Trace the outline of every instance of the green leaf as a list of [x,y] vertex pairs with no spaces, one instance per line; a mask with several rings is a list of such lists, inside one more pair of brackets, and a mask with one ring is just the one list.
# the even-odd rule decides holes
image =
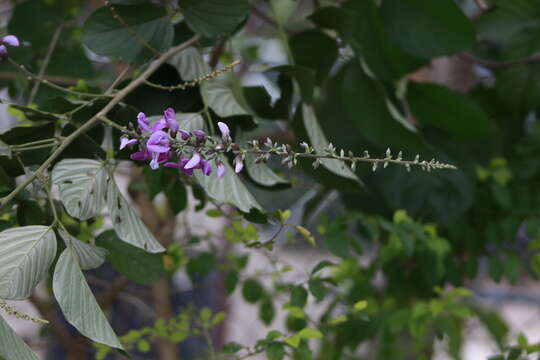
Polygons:
[[338,56],[338,47],[335,40],[320,30],[314,29],[309,30],[297,33],[290,37],[289,41],[295,64],[304,67],[310,68],[316,71],[316,80],[319,85],[327,77],[335,62]]
[[297,285],[299,286],[295,286],[291,292],[290,304],[295,307],[298,307],[303,308],[306,306],[308,294],[304,287],[301,285]]
[[475,33],[472,23],[453,0],[426,1],[422,0],[385,0],[381,8],[381,13],[384,25],[392,42],[408,53],[412,55],[428,58],[454,54],[464,50],[473,44],[475,37]]
[[419,83],[410,82],[408,87],[407,96],[407,100],[413,114],[419,123],[440,128],[457,137],[465,140],[488,136],[493,128],[494,124],[491,118],[483,111],[481,107],[468,97],[460,93],[455,92],[443,86],[435,84]]
[[51,227],[43,226],[26,226],[13,228],[0,232],[0,299],[11,300],[21,300],[29,297],[35,287],[47,274],[48,270],[56,255],[57,246],[56,237]]
[[353,307],[353,308],[355,312],[359,312],[367,308],[368,304],[369,303],[365,300],[361,300],[361,301],[356,302]]
[[92,245],[81,241],[72,236],[60,228],[58,231],[59,234],[66,244],[72,246],[73,250],[77,256],[78,262],[82,270],[88,270],[97,268],[101,266],[104,262],[108,254],[107,250]]
[[210,68],[206,63],[203,58],[201,52],[197,48],[193,47],[189,47],[172,57],[168,62],[177,69],[183,81],[191,81],[200,78],[205,75],[209,74],[211,72]]
[[172,44],[174,33],[173,25],[162,7],[151,4],[132,6],[115,5],[115,11],[122,20],[115,19],[108,7],[101,7],[90,15],[83,26],[81,38],[83,44],[98,55],[110,57],[114,59],[129,62],[143,62],[156,55],[147,46],[159,52],[165,52]]
[[302,339],[312,339],[321,338],[324,336],[323,335],[319,330],[308,328],[304,328],[306,329],[302,329],[299,333],[296,334]]
[[235,289],[239,279],[238,276],[238,272],[234,271],[230,272],[228,272],[225,277],[224,282],[225,289],[228,295],[230,295]]
[[163,247],[155,238],[136,214],[129,204],[120,193],[113,179],[109,179],[107,191],[107,205],[114,229],[121,240],[132,245],[151,253],[165,252]]
[[310,279],[308,283],[308,288],[309,290],[316,299],[318,301],[322,301],[326,295],[328,290],[325,286],[323,281],[319,279]]
[[[314,148],[316,153],[320,155],[326,155],[325,151],[328,147],[329,143],[319,124],[313,107],[305,104],[302,105],[303,115],[303,123],[309,137],[310,145]],[[337,175],[360,182],[360,181],[357,177],[345,163],[339,160],[326,159],[322,159],[321,164],[327,169]]]
[[271,324],[275,316],[275,311],[274,306],[271,299],[267,298],[261,303],[260,308],[259,315],[264,324],[269,325]]
[[235,95],[233,90],[226,81],[227,80],[219,79],[215,79],[204,81],[201,85],[201,92],[205,102],[220,118],[239,115],[250,115],[247,111],[239,102]]
[[231,342],[227,343],[223,346],[222,351],[225,353],[232,354],[237,352],[243,349],[243,346],[235,342]]
[[53,289],[54,295],[62,311],[68,322],[76,328],[79,332],[93,341],[99,343],[123,350],[123,348],[100,308],[92,292],[85,279],[77,260],[77,256],[74,250],[68,245],[59,258],[53,276]]
[[186,22],[191,30],[205,37],[213,38],[221,35],[225,35],[234,31],[237,26],[245,19],[248,14],[248,0],[185,0],[180,3]]
[[187,272],[191,279],[195,279],[197,275],[198,276],[204,276],[214,269],[216,264],[216,258],[214,254],[209,252],[204,252],[195,257],[192,257],[187,265]]
[[299,87],[301,97],[304,102],[311,103],[313,100],[313,94],[315,86],[316,76],[316,72],[312,69],[301,66],[284,65],[276,67],[267,70],[267,72],[278,72],[287,76],[295,80]]
[[110,251],[107,258],[111,263],[114,269],[120,273],[126,276],[129,280],[139,284],[148,285],[153,283],[160,279],[165,273],[162,254],[151,254],[137,247],[128,244],[120,240],[113,230],[107,230],[99,235],[96,239],[96,244]]
[[52,182],[59,187],[60,199],[64,205],[68,214],[81,220],[85,220],[97,216],[102,209],[106,190],[107,173],[103,163],[99,161],[88,159],[65,159],[56,164],[52,172]]
[[294,225],[295,229],[308,241],[311,246],[315,247],[316,245],[316,241],[315,237],[311,234],[311,232],[302,226],[298,225]]
[[0,316],[0,356],[6,360],[40,360],[37,356],[9,326],[5,320]]
[[250,303],[255,303],[261,299],[264,293],[264,290],[261,284],[257,280],[249,279],[244,282],[242,290],[242,294],[245,300]]
[[165,190],[165,194],[167,197],[169,205],[171,209],[175,215],[186,209],[188,201],[186,189],[184,185],[177,176],[167,184]]
[[377,77],[383,80],[390,80],[394,81],[415,70],[426,64],[427,61],[412,56],[400,49],[390,41],[385,27],[382,22],[379,9],[373,1],[355,1],[353,0],[346,3],[340,12],[334,11],[335,13],[342,14],[339,18],[339,33],[344,40],[351,45],[357,55]]
[[281,360],[283,359],[285,355],[285,351],[284,346],[282,343],[278,342],[272,342],[267,346],[266,351],[266,355],[268,360]]
[[194,175],[198,182],[204,189],[209,197],[211,197],[220,202],[230,203],[234,205],[243,212],[247,213],[253,208],[260,210],[262,210],[262,208],[257,201],[251,194],[231,167],[227,162],[223,162],[227,170],[223,178],[219,179],[217,176],[217,171],[213,171],[210,176],[205,176],[200,172],[195,172]]
[[264,186],[270,187],[275,186],[281,184],[288,184],[289,182],[278,175],[267,165],[263,162],[257,163],[255,161],[257,157],[253,154],[247,154],[245,161],[246,170],[249,176],[257,183]]

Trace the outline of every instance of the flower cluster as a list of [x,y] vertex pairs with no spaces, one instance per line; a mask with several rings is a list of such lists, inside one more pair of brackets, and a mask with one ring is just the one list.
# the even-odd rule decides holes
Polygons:
[[[120,149],[133,146],[139,143],[139,151],[131,154],[131,159],[141,161],[150,161],[150,167],[155,170],[161,165],[167,167],[176,168],[185,175],[192,176],[195,170],[200,170],[206,176],[210,176],[212,172],[211,160],[214,161],[218,177],[222,178],[226,172],[226,167],[219,159],[217,154],[231,144],[230,130],[225,123],[219,122],[218,126],[222,135],[220,144],[215,138],[210,137],[202,130],[189,131],[181,129],[175,118],[175,111],[171,108],[167,108],[162,118],[152,125],[143,112],[139,113],[137,117],[139,139],[124,136],[121,138]],[[243,160],[239,158],[234,161],[236,173],[240,172],[243,167]]]
[[19,41],[17,37],[13,35],[9,35],[2,37],[0,40],[0,61],[3,61],[7,59],[8,55],[8,53],[6,45],[17,47],[20,45]]

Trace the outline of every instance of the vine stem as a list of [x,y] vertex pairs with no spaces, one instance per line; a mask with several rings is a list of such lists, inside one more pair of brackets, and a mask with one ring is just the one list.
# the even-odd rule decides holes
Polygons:
[[35,80],[39,83],[41,83],[50,87],[68,94],[80,97],[86,97],[99,98],[110,97],[112,96],[101,94],[89,93],[72,90],[63,87],[55,84],[34,74],[28,70],[25,66],[15,62],[12,58],[8,58],[8,61],[14,66],[30,78]]
[[45,57],[43,63],[37,76],[36,82],[35,82],[28,99],[28,104],[31,104],[34,100],[42,80],[45,74],[45,71],[48,65],[59,39],[64,27],[64,23],[58,27],[54,33],[50,43]]
[[25,179],[8,195],[0,199],[0,209],[12,200],[21,191],[33,181],[37,177],[44,172],[61,153],[79,136],[87,131],[94,126],[96,122],[100,121],[123,99],[134,90],[146,81],[155,71],[171,57],[192,45],[200,39],[200,35],[195,35],[190,39],[183,43],[170,49],[158,58],[137,78],[133,80],[124,88],[120,90],[114,95],[106,106],[76,130],[64,139],[57,149],[53,152],[37,170]]

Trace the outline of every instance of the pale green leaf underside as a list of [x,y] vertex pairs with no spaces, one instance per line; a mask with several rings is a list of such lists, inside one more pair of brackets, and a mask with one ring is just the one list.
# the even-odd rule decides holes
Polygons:
[[120,349],[124,349],[123,348],[96,301],[92,292],[85,279],[81,269],[77,261],[77,255],[68,245],[59,258],[53,276],[53,291],[56,299],[64,315],[70,324],[74,326],[79,332],[93,341],[99,343]]
[[51,227],[43,226],[26,226],[13,228],[0,232],[0,298],[8,300],[21,300],[29,297],[35,287],[47,274],[49,268],[56,254],[57,245],[56,241],[56,237]]
[[103,163],[99,161],[88,159],[66,159],[59,162],[54,168],[52,174],[52,180],[54,184],[58,185],[60,193],[60,198],[65,207],[68,214],[81,220],[86,220],[99,214],[103,206],[103,200],[105,195],[107,174]]
[[210,73],[210,68],[205,62],[199,50],[193,47],[190,47],[177,54],[169,60],[169,63],[177,69],[183,81],[191,81],[199,78],[209,73]]
[[[304,126],[308,134],[311,145],[315,150],[316,153],[321,155],[325,154],[325,150],[329,143],[320,126],[313,108],[309,105],[303,104],[303,118]],[[321,164],[328,170],[335,174],[355,181],[360,181],[357,177],[347,165],[342,161],[330,159],[322,159]]]
[[289,182],[279,176],[269,167],[264,163],[255,163],[256,155],[252,154],[247,154],[245,163],[246,167],[246,170],[253,180],[262,185],[267,186],[274,186],[278,184],[286,184]]
[[205,102],[219,117],[226,117],[238,115],[249,115],[249,113],[242,107],[234,96],[233,89],[229,87],[224,83],[216,79],[208,80],[201,84],[202,95]]
[[60,235],[66,244],[70,244],[75,252],[77,256],[80,267],[84,270],[88,270],[97,268],[103,264],[106,258],[108,251],[105,249],[98,247],[92,245],[81,241],[67,233],[63,229],[58,230]]
[[151,253],[156,253],[166,251],[163,247],[155,238],[140,219],[128,203],[120,193],[113,179],[109,180],[107,194],[107,205],[112,223],[115,231],[120,239],[132,245]]
[[24,342],[9,326],[5,320],[0,316],[0,358],[7,360],[40,360],[37,356]]
[[253,208],[261,210],[262,208],[242,182],[238,176],[229,165],[226,161],[224,163],[227,169],[225,176],[220,180],[217,176],[217,171],[214,170],[210,176],[204,176],[200,171],[195,171],[194,175],[199,183],[204,189],[208,195],[218,201],[232,204],[244,212],[248,212]]

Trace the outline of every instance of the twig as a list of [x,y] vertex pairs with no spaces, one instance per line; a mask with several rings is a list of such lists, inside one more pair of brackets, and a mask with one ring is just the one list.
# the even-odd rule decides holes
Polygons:
[[84,133],[94,126],[96,122],[100,121],[123,99],[134,90],[142,84],[163,64],[171,57],[195,43],[200,39],[199,35],[192,36],[192,38],[181,44],[172,48],[163,54],[153,63],[137,78],[133,80],[124,88],[118,91],[106,106],[85,123],[63,140],[61,144],[37,170],[23,181],[9,194],[0,200],[0,209],[10,202],[14,197],[34,180],[38,176],[43,173],[62,152],[80,135]]
[[8,61],[26,75],[31,78],[43,84],[56,89],[63,92],[76,96],[83,97],[90,97],[97,98],[107,97],[107,95],[81,92],[68,89],[55,84],[45,79],[40,78],[28,70],[27,70],[25,66],[21,65],[16,62],[11,58],[8,58]]
[[478,64],[490,68],[500,68],[516,66],[520,66],[529,65],[535,63],[540,62],[540,55],[537,55],[526,58],[514,60],[506,61],[495,61],[483,59],[478,58],[468,53],[463,53],[456,56],[464,61],[475,64]]
[[64,27],[64,24],[61,24],[56,30],[53,35],[52,39],[50,43],[45,57],[42,64],[36,80],[29,96],[27,104],[31,104],[34,100],[44,75],[47,67],[58,42],[59,38]]
[[188,87],[193,87],[198,85],[203,82],[214,78],[240,64],[240,61],[237,60],[226,66],[221,69],[211,72],[191,81],[184,83],[170,86],[166,86],[154,83],[149,81],[145,81],[145,84],[149,86],[163,90],[172,91],[181,89],[182,91]]
[[[67,85],[76,85],[80,79],[65,76],[49,75],[45,75],[41,78],[52,83]],[[9,80],[16,79],[18,74],[15,72],[0,72],[0,79],[5,79]],[[107,82],[99,81],[100,82],[93,83],[102,88],[107,86]]]
[[116,78],[109,86],[106,91],[107,95],[108,94],[114,91],[114,88],[122,81],[124,77],[130,69],[131,68],[129,64],[120,72],[120,73]]

